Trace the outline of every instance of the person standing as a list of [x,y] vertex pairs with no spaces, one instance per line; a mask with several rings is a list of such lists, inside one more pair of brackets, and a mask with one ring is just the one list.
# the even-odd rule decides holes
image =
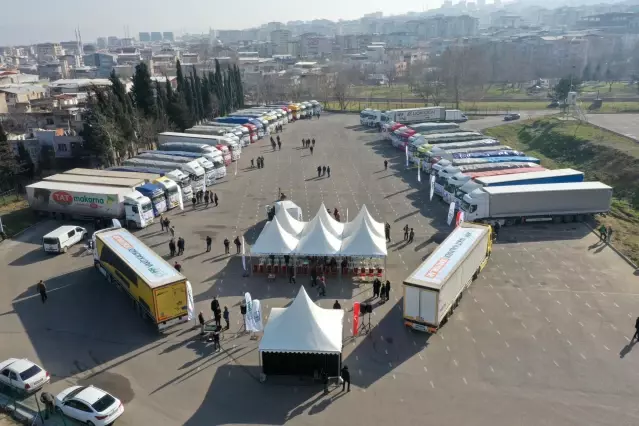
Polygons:
[[176,260],[174,264],[174,268],[177,272],[181,272],[182,267],[180,263]]
[[322,170],[321,166],[319,166],[317,167],[318,179],[321,175],[321,170]]
[[195,210],[197,202],[197,198],[195,194],[194,194],[192,198],[192,209]]
[[212,239],[210,236],[207,236],[206,239],[206,252],[210,252],[211,251]]
[[607,238],[607,229],[605,225],[603,223],[599,228],[600,236],[600,240],[605,242]]
[[218,206],[218,202],[219,198],[218,199],[217,193],[214,193],[213,197],[213,201],[214,201],[216,207]]
[[333,309],[341,309],[341,305],[339,304],[338,300],[335,300],[335,302],[333,306]]
[[48,392],[42,392],[40,397],[40,401],[45,405],[45,420],[49,419],[50,415],[53,415],[55,411],[54,408],[55,397],[50,393]]
[[636,339],[639,341],[639,318],[638,316],[636,320],[635,327],[636,331],[631,340],[631,342]]
[[167,232],[169,232],[170,228],[170,220],[168,217],[164,219],[164,230]]
[[229,251],[230,246],[230,242],[227,237],[224,240],[225,254],[230,254],[230,249]]
[[331,171],[330,166],[328,166],[327,165],[326,170],[327,173],[329,179],[331,175]]
[[185,245],[185,240],[181,237],[179,237],[177,242],[178,252],[178,256],[183,254],[184,253]]
[[385,284],[385,288],[384,292],[385,294],[386,300],[389,300],[390,298],[391,284],[389,280],[387,280]]
[[264,158],[265,157],[261,156],[261,167],[264,168]]
[[311,155],[313,155],[313,148],[311,145],[310,150]]
[[351,379],[349,370],[347,365],[344,365],[341,370],[341,377],[343,381],[342,383],[343,385],[342,391],[343,391],[347,389],[347,392],[350,392]]
[[296,284],[296,279],[294,266],[289,269],[289,283],[294,284]]
[[318,290],[319,296],[326,296],[326,285],[325,276],[323,275],[320,276],[319,288]]
[[281,142],[279,139],[279,135],[278,138],[278,142],[277,140],[278,150],[281,150],[282,143]]
[[176,250],[176,245],[174,239],[172,238],[169,242],[170,256],[173,257],[175,256]]
[[164,231],[165,230],[165,226],[164,215],[162,214],[160,214],[160,221],[161,227],[161,231]]
[[610,244],[612,236],[613,230],[611,226],[608,226],[607,231],[607,243]]
[[317,285],[317,270],[314,266],[311,271],[311,285],[312,287],[316,285]]
[[326,166],[323,166],[322,169],[322,175],[323,177],[326,173]]
[[302,147],[305,148],[306,146],[306,142],[304,138],[302,138]]
[[415,232],[414,234],[414,229],[412,228],[410,228],[408,243],[412,243],[414,238]]
[[385,286],[380,283],[379,295],[381,302],[381,303],[385,303],[386,299],[385,288]]
[[201,310],[198,315],[198,321],[200,325],[201,330],[200,334],[203,335],[204,335],[204,327],[206,323],[203,312]]
[[391,242],[390,231],[390,225],[391,224],[387,223],[385,225],[385,234],[386,240],[387,242]]
[[214,317],[216,312],[220,310],[220,305],[218,299],[217,301],[217,296],[214,296],[214,297],[211,303],[211,309],[213,317]]
[[404,241],[407,241],[409,237],[409,226],[406,224],[403,229],[404,233]]
[[41,300],[43,304],[47,301],[48,298],[47,293],[47,289],[45,284],[43,280],[40,280],[38,284],[37,285],[37,289],[41,297]]
[[214,311],[214,320],[217,327],[221,327],[221,318],[222,320],[221,310],[218,305],[218,309]]
[[241,246],[242,244],[239,238],[239,236],[236,236],[234,240],[234,242],[236,246],[236,254],[240,254],[241,252]]
[[174,226],[170,226],[169,230],[172,238],[174,238],[175,234],[175,231]]
[[315,140],[313,137],[312,142],[312,146],[314,149],[315,145]]
[[209,202],[209,192],[207,191],[204,196],[205,206],[207,208],[208,208]]
[[381,282],[377,277],[373,282],[373,299],[380,296],[380,292]]
[[225,305],[223,313],[223,318],[226,324],[225,328],[228,330],[230,327],[230,314],[228,309]]
[[388,166],[388,161],[386,160],[384,160],[384,170],[387,170]]

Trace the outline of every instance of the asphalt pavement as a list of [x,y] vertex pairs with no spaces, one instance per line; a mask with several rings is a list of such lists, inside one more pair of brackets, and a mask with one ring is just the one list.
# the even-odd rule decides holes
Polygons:
[[[629,342],[639,307],[633,270],[583,225],[540,225],[503,229],[487,267],[468,291],[448,323],[434,336],[405,329],[402,322],[401,282],[450,232],[443,203],[428,201],[427,179],[417,183],[416,171],[404,169],[404,156],[374,131],[359,127],[357,114],[324,114],[320,120],[296,122],[285,126],[282,150],[273,152],[265,139],[243,150],[236,177],[232,166],[225,181],[211,188],[220,196],[220,207],[201,207],[171,214],[172,223],[186,242],[185,255],[178,257],[194,289],[196,309],[210,315],[210,301],[215,294],[231,312],[231,330],[224,335],[221,353],[197,339],[197,331],[188,324],[160,337],[134,311],[128,298],[110,285],[93,269],[91,256],[80,245],[61,256],[44,255],[40,247],[41,236],[60,224],[45,221],[14,240],[0,244],[0,259],[4,279],[0,289],[0,359],[19,355],[39,362],[52,373],[51,393],[76,383],[96,385],[110,391],[124,401],[126,409],[118,425],[241,425],[400,424],[509,425],[550,424],[559,426],[636,424],[639,356]],[[299,289],[281,278],[269,284],[263,276],[242,277],[241,258],[224,255],[222,240],[241,235],[252,245],[266,221],[265,207],[275,200],[279,190],[303,208],[305,221],[322,205],[353,217],[364,203],[376,220],[390,223],[393,240],[388,246],[388,277],[392,283],[390,302],[376,307],[371,317],[372,333],[352,338],[350,312],[346,312],[344,361],[352,373],[353,389],[347,394],[334,390],[324,397],[320,385],[294,379],[270,379],[260,384],[257,343],[239,332],[239,303],[244,291],[261,300],[266,321],[271,308],[286,306]],[[302,276],[297,279],[320,306],[329,308],[337,298],[345,309],[372,296],[370,285],[328,276],[326,297],[320,297]],[[169,262],[168,238],[158,224],[135,233]],[[44,306],[34,290],[38,279],[45,279],[51,292]],[[404,223],[416,229],[416,240],[410,245],[401,239]],[[479,130],[502,118],[489,118],[465,123]],[[262,155],[265,159],[265,169],[250,169],[250,159]],[[316,138],[315,153],[301,147],[301,138]],[[331,165],[331,177],[317,177],[317,165]],[[205,237],[213,237],[213,252],[205,253]],[[385,172],[384,158],[391,164]]]

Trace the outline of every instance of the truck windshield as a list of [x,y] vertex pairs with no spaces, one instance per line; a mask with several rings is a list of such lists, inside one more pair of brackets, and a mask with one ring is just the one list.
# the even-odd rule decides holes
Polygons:
[[446,184],[447,180],[447,178],[442,176],[438,176],[436,179],[436,183],[439,185],[444,186]]
[[181,188],[190,187],[191,183],[191,181],[190,177],[185,177],[187,178],[182,179],[180,183]]
[[224,165],[223,161],[219,160],[215,160],[214,163],[215,168],[219,168],[217,169],[224,167]]
[[165,196],[163,192],[162,193],[154,195],[152,198],[153,203],[159,203],[163,201],[165,201]]
[[204,174],[203,174],[199,176],[195,175],[192,175],[192,181],[195,182],[199,182],[203,180],[204,178]]
[[[463,200],[461,204],[462,211],[463,210],[467,212],[470,212],[471,204],[464,200]],[[476,210],[476,206],[474,206],[475,208]]]
[[176,186],[172,186],[167,189],[168,193],[172,195],[173,194],[177,193],[178,192],[177,185]]
[[152,210],[152,204],[149,202],[141,205],[141,208],[142,212],[147,212]]

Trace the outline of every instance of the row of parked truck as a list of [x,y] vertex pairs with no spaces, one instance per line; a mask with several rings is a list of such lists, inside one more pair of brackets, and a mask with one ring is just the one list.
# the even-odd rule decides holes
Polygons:
[[[518,223],[544,221],[564,222],[581,221],[590,215],[608,212],[612,202],[612,188],[600,182],[584,182],[584,172],[570,169],[548,170],[541,166],[539,159],[502,144],[497,140],[473,131],[463,131],[457,123],[424,121],[419,123],[385,122],[380,128],[385,139],[390,140],[393,146],[405,152],[407,162],[430,174],[431,197],[437,197],[452,205],[451,209],[463,212],[464,220],[504,225]],[[403,114],[420,115],[413,109]]]
[[104,170],[75,169],[48,177],[27,187],[27,197],[32,210],[63,219],[119,219],[124,226],[132,228],[143,228],[153,223],[156,217],[170,209],[181,208],[199,191],[204,191],[227,175],[226,167],[239,159],[243,148],[275,131],[276,126],[284,126],[289,122],[319,114],[322,106],[316,101],[296,103],[285,102],[240,110],[226,116],[204,121],[182,133],[166,132],[158,134],[158,149],[141,152],[137,156],[123,161],[121,165]]

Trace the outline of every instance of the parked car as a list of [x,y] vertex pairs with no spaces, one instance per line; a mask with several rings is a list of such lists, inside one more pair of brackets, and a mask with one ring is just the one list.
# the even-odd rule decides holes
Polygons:
[[547,108],[558,108],[560,104],[559,103],[557,100],[552,100],[550,104],[547,105]]
[[56,411],[90,426],[102,426],[111,425],[116,419],[122,415],[124,408],[122,402],[103,390],[93,386],[72,386],[59,393],[55,398]]
[[48,372],[36,364],[26,359],[22,359],[10,358],[0,364],[0,382],[23,393],[31,393],[36,391],[41,388],[50,381],[50,376]]
[[69,248],[75,244],[83,240],[87,234],[87,230],[85,228],[76,226],[62,226],[43,236],[43,248],[45,252],[60,253],[66,253]]
[[511,121],[520,119],[520,114],[516,113],[512,113],[510,114],[506,114],[504,117],[504,121]]

